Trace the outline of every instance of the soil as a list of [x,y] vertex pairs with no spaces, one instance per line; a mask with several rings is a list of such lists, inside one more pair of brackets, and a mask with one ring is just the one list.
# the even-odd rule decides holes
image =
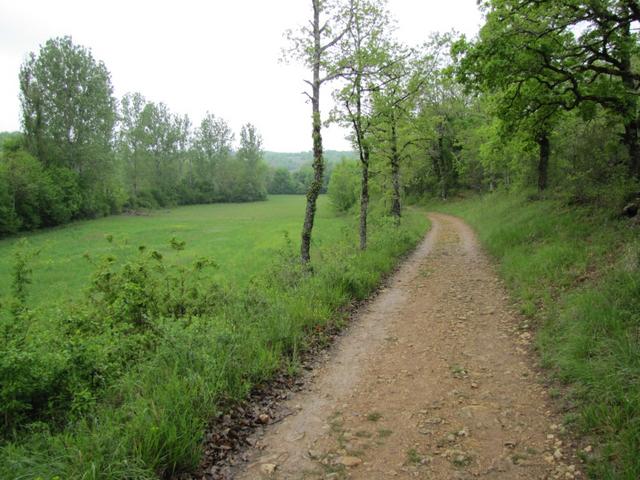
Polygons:
[[304,389],[289,395],[282,408],[288,413],[276,422],[269,416],[262,418],[268,424],[242,455],[244,461],[230,473],[234,479],[391,479],[400,478],[439,479],[511,479],[584,478],[570,442],[553,410],[531,347],[533,336],[526,319],[516,314],[491,262],[480,248],[472,230],[458,218],[436,213],[429,215],[433,229],[373,301],[363,307],[348,330],[309,374],[312,378]]

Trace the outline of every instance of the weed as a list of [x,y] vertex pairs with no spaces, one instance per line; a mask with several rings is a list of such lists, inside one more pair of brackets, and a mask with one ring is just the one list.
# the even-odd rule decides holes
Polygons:
[[415,448],[412,448],[408,450],[406,454],[407,458],[407,463],[416,465],[421,463],[422,458],[420,454],[419,454]]
[[382,414],[378,412],[372,412],[368,414],[367,415],[367,420],[372,422],[376,422],[382,418]]

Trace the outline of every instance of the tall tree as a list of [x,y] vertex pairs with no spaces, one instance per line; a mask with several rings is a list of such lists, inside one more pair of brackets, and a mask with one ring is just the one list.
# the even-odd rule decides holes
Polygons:
[[334,70],[335,64],[332,57],[335,53],[335,48],[345,35],[351,22],[352,14],[351,6],[333,0],[311,0],[312,6],[312,16],[308,26],[304,26],[296,33],[289,31],[288,36],[290,44],[289,54],[311,69],[312,80],[305,80],[311,90],[304,93],[311,102],[312,110],[312,127],[313,161],[314,178],[307,192],[307,199],[304,220],[301,237],[301,262],[306,265],[310,262],[310,254],[311,238],[315,216],[317,200],[323,185],[323,176],[324,166],[322,137],[321,133],[322,121],[320,110],[320,94],[322,85],[335,78],[340,74]]
[[401,162],[407,153],[407,149],[413,142],[412,136],[407,135],[407,127],[416,97],[421,90],[429,72],[427,71],[431,64],[418,58],[415,51],[396,44],[390,46],[387,54],[389,58],[387,65],[380,71],[380,86],[376,88],[373,97],[375,122],[373,130],[377,139],[378,149],[383,157],[387,158],[391,180],[391,202],[390,213],[398,226],[401,218]]
[[370,142],[372,118],[372,92],[379,87],[382,72],[391,62],[387,53],[390,41],[386,34],[391,28],[385,0],[354,0],[352,4],[352,15],[348,30],[341,45],[341,51],[337,59],[337,68],[342,72],[341,76],[345,81],[344,87],[334,93],[339,107],[333,113],[338,120],[352,128],[352,138],[360,160],[361,174],[359,230],[360,249],[365,250],[367,243],[367,220],[369,204],[369,178],[371,146]]
[[69,36],[48,40],[37,53],[31,53],[20,69],[20,96],[22,107],[22,119],[26,142],[29,149],[45,166],[67,167],[77,173],[85,199],[84,206],[88,213],[104,208],[99,202],[109,202],[115,174],[112,146],[113,131],[116,115],[110,75],[103,63],[95,60],[89,50],[73,43]]
[[129,188],[129,194],[132,198],[137,199],[146,182],[146,136],[143,112],[147,103],[145,98],[139,93],[128,93],[121,99],[117,147],[124,172],[125,182]]
[[266,177],[267,169],[263,159],[262,138],[253,124],[249,123],[242,126],[240,133],[240,145],[236,155],[240,163],[244,173],[243,186],[245,190],[245,196],[247,200],[262,200],[266,199],[267,187],[267,182]]
[[624,127],[624,134],[621,139],[629,152],[629,172],[640,178],[640,149],[638,135],[638,111],[637,98],[640,88],[640,75],[632,60],[640,53],[637,33],[630,26],[640,20],[640,10],[636,1],[613,1],[581,2],[573,0],[493,0],[486,3],[487,21],[480,33],[479,39],[468,49],[462,62],[462,77],[465,82],[477,84],[494,92],[502,90],[507,97],[501,112],[506,120],[510,117],[528,118],[527,126],[534,126],[532,133],[540,146],[539,185],[545,187],[545,164],[548,148],[548,126],[559,111],[569,111],[580,108],[584,115],[593,115],[594,109],[589,106],[597,104],[618,114]]
[[193,144],[194,151],[193,168],[190,177],[190,188],[200,192],[197,196],[199,201],[208,202],[223,200],[220,173],[222,165],[231,155],[234,138],[234,133],[224,119],[217,117],[213,114],[208,112],[195,132]]
[[117,149],[124,167],[125,180],[132,202],[137,203],[142,193],[153,198],[153,202],[163,205],[178,203],[178,185],[181,179],[183,169],[182,165],[189,142],[189,118],[179,116],[170,112],[167,106],[162,103],[147,102],[139,93],[125,95],[122,100]]

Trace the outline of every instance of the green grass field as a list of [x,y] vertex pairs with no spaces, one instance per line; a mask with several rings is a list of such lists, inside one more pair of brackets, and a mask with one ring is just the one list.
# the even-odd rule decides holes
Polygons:
[[[145,216],[116,216],[30,234],[25,248],[17,237],[0,241],[2,286],[5,297],[0,318],[0,453],[0,478],[43,479],[158,479],[193,470],[199,463],[205,425],[282,369],[296,371],[300,354],[327,329],[345,322],[345,306],[370,294],[397,263],[423,236],[428,225],[424,212],[407,208],[400,228],[384,215],[371,214],[369,246],[364,253],[357,248],[357,219],[353,216],[335,216],[326,199],[321,196],[312,244],[312,271],[302,268],[298,259],[299,236],[305,204],[303,196],[277,196],[260,203],[182,207]],[[40,253],[15,275],[16,256],[35,249]],[[187,242],[184,249],[170,247],[170,239]],[[211,268],[199,258],[211,257],[219,267]],[[16,280],[27,292],[26,298],[13,286]],[[32,282],[24,282],[24,273]]]
[[[118,215],[89,221],[83,221],[52,229],[0,240],[0,297],[8,293],[13,252],[20,239],[25,238],[29,241],[29,248],[39,252],[32,262],[34,284],[29,288],[30,304],[46,307],[64,300],[78,298],[89,281],[94,267],[85,257],[86,253],[95,260],[105,255],[113,255],[122,260],[135,255],[140,244],[159,251],[171,262],[188,264],[196,257],[204,256],[212,258],[220,267],[215,274],[218,280],[229,282],[245,281],[270,262],[274,251],[285,244],[285,233],[296,243],[299,238],[305,205],[305,196],[284,195],[273,196],[266,202],[186,206],[167,210],[151,211],[145,216]],[[327,198],[321,195],[313,240],[315,248],[336,240],[349,223],[347,218],[334,216]],[[186,242],[186,250],[178,252],[170,248],[169,242],[172,237]],[[113,236],[113,242],[107,242],[107,236]]]
[[582,446],[595,445],[593,453],[582,455],[593,479],[637,480],[640,476],[640,246],[637,227],[609,210],[583,206],[569,206],[555,199],[531,200],[522,194],[499,193],[435,206],[440,210],[461,216],[474,226],[485,248],[498,260],[500,271],[525,315],[539,322],[538,347],[545,365],[558,382],[552,393],[561,400],[566,413],[565,420],[583,440]]

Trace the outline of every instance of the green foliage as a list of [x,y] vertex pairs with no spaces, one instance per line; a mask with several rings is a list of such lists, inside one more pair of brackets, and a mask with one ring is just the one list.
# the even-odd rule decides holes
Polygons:
[[[311,163],[314,154],[310,151],[306,152],[282,152],[264,151],[264,159],[269,167],[275,170],[280,168],[284,168],[290,172],[294,172],[303,166]],[[355,153],[351,151],[339,151],[327,149],[323,151],[323,156],[328,167],[329,166],[338,163],[344,158],[352,159],[356,158]]]
[[[69,36],[49,39],[37,52],[30,53],[20,70],[20,91],[24,135],[2,132],[0,157],[9,161],[0,161],[0,236],[41,227],[58,225],[76,219],[119,213],[125,207],[132,209],[164,207],[181,204],[266,200],[268,177],[268,170],[262,158],[261,137],[253,125],[247,124],[240,131],[240,150],[233,152],[234,135],[226,122],[208,113],[195,131],[188,117],[174,114],[162,103],[148,102],[139,92],[123,96],[118,112],[109,73],[105,65],[94,58],[90,50],[74,43]],[[298,183],[295,191],[303,190]]]
[[274,170],[271,175],[269,186],[269,194],[292,194],[296,193],[296,186],[288,169],[281,167]]
[[49,40],[42,46],[37,54],[31,53],[20,69],[20,84],[24,133],[27,149],[47,168],[56,167],[69,169],[77,174],[82,201],[80,207],[84,216],[104,215],[120,208],[119,199],[114,187],[116,169],[111,144],[116,114],[115,110],[116,102],[113,96],[110,75],[103,63],[95,60],[90,51],[73,43],[69,36]]
[[9,148],[5,145],[4,155],[0,159],[0,235],[14,233],[20,230],[29,230],[44,226],[51,226],[67,222],[80,210],[80,194],[76,174],[63,167],[53,167],[46,170],[39,161],[22,149],[21,144],[17,143]]
[[355,205],[359,197],[359,171],[358,164],[353,161],[344,160],[334,167],[328,189],[328,195],[332,205],[338,212],[347,212]]
[[628,221],[612,217],[608,209],[579,206],[568,207],[557,200],[529,201],[522,195],[507,195],[502,193],[452,204],[444,210],[463,216],[476,228],[484,245],[500,262],[500,270],[509,287],[519,300],[523,312],[540,322],[538,341],[541,355],[551,372],[565,387],[570,415],[577,419],[575,428],[597,446],[586,465],[592,478],[636,479],[640,473],[640,460],[637,454],[640,444],[640,344],[639,337],[640,250],[636,228],[630,228]]

